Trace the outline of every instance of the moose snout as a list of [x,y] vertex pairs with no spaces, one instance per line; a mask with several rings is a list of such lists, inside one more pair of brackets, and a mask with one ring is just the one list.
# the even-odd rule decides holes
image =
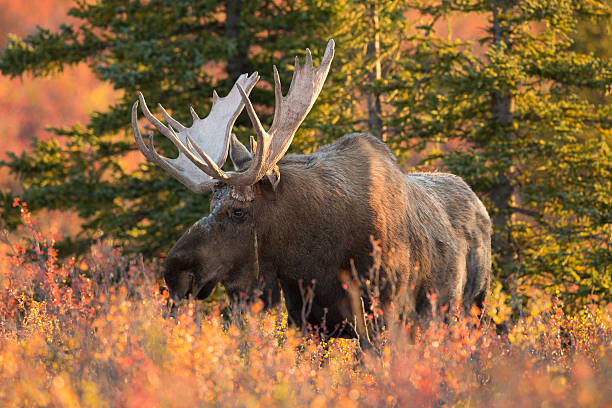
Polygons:
[[182,299],[186,298],[192,291],[193,275],[186,273],[174,273],[170,271],[164,271],[164,278],[171,298],[176,302],[178,302]]
[[191,297],[202,300],[207,298],[211,294],[215,287],[217,282],[214,279],[202,281],[196,277],[191,273],[184,272],[178,273],[174,273],[170,271],[166,271],[164,274],[165,280],[169,291],[170,297],[177,303],[186,298]]

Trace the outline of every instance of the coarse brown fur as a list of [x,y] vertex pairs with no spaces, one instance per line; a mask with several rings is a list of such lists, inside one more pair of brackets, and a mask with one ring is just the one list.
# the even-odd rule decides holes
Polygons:
[[[447,305],[454,300],[461,301],[467,309],[474,303],[481,307],[490,282],[491,266],[489,217],[482,203],[460,177],[443,173],[403,174],[387,146],[375,137],[362,134],[350,134],[310,155],[288,155],[279,162],[280,182],[275,191],[265,178],[252,187],[242,188],[219,184],[213,195],[210,215],[193,225],[174,246],[167,257],[165,278],[174,298],[189,296],[207,297],[216,283],[222,282],[230,293],[248,292],[263,281],[265,300],[278,301],[277,281],[281,285],[290,319],[300,325],[304,317],[312,324],[325,324],[331,336],[352,336],[356,334],[346,322],[354,322],[355,317],[339,275],[343,271],[352,271],[351,262],[361,278],[367,278],[372,262],[372,238],[378,241],[383,255],[380,303],[384,306],[394,302],[421,316],[430,311],[427,293],[436,292],[438,306]],[[304,314],[302,289],[311,285],[314,291],[310,313]],[[242,167],[245,156],[235,152],[231,158]]]

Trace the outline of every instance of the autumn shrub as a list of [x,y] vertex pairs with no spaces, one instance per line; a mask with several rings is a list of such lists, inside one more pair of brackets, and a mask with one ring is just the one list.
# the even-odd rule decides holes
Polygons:
[[52,240],[39,232],[24,203],[16,202],[24,221],[24,239],[11,247],[0,273],[0,406],[86,407],[303,406],[321,407],[336,406],[483,406],[608,406],[612,400],[612,306],[589,306],[570,316],[559,301],[534,290],[517,317],[511,298],[495,285],[487,305],[487,317],[474,312],[449,319],[435,318],[416,329],[407,324],[379,333],[384,340],[376,352],[358,353],[356,341],[343,339],[324,341],[318,336],[287,326],[285,309],[264,310],[261,303],[244,304],[238,318],[228,319],[226,300],[212,302],[186,301],[170,314],[157,266],[123,255],[119,249],[96,243],[83,261],[57,259]]

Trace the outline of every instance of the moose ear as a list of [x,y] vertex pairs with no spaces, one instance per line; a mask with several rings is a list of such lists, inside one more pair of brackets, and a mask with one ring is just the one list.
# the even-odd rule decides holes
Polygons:
[[245,167],[245,166],[252,158],[252,154],[248,150],[238,139],[235,134],[232,133],[231,137],[230,150],[230,157],[234,166],[234,169],[237,171]]
[[279,166],[274,166],[274,168],[266,174],[267,177],[272,187],[273,191],[275,191],[276,192],[278,185],[280,182],[280,173],[278,167]]

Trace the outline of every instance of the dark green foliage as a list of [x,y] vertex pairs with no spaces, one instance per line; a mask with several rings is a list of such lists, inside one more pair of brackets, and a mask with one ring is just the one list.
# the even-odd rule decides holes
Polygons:
[[612,300],[611,264],[612,178],[612,157],[606,141],[610,134],[610,105],[604,104],[594,105],[585,95],[589,93],[609,94],[612,83],[612,64],[610,59],[577,53],[571,48],[578,18],[609,19],[611,10],[599,2],[588,2],[588,8],[580,1],[550,0],[537,2],[494,0],[484,2],[444,1],[442,6],[429,6],[419,2],[413,2],[430,23],[448,18],[451,13],[474,13],[488,15],[489,29],[478,42],[486,47],[485,55],[478,55],[473,45],[440,39],[432,29],[433,23],[422,26],[423,36],[403,60],[406,76],[396,78],[393,87],[400,89],[408,82],[420,88],[420,92],[399,94],[393,102],[397,110],[395,124],[404,128],[406,135],[418,136],[419,144],[455,142],[461,148],[447,153],[434,153],[429,157],[440,159],[448,170],[461,175],[487,201],[495,226],[493,246],[497,275],[509,289],[518,279],[557,289],[568,298],[583,298],[594,293],[599,299]]
[[[273,3],[250,1],[227,1],[234,17],[232,28],[225,16],[225,4],[214,1],[109,1],[93,3],[79,2],[68,14],[81,20],[78,26],[62,26],[58,33],[43,30],[22,40],[12,36],[0,60],[0,69],[4,75],[16,76],[28,71],[41,77],[59,71],[65,66],[83,61],[90,65],[99,78],[124,91],[123,98],[106,113],[94,112],[87,128],[76,127],[54,130],[60,141],[33,141],[32,149],[18,157],[13,156],[4,164],[21,177],[25,190],[23,197],[34,208],[50,208],[76,211],[86,221],[82,238],[86,243],[93,234],[109,237],[149,256],[164,253],[185,228],[208,211],[208,197],[194,195],[154,165],[143,164],[137,172],[125,173],[120,160],[135,148],[129,125],[131,108],[137,90],[142,91],[153,106],[161,100],[177,119],[191,124],[188,107],[192,104],[201,116],[206,115],[210,107],[213,88],[221,95],[226,94],[239,74],[260,69],[264,80],[271,81],[272,63],[279,64],[282,79],[287,87],[292,73],[286,67],[294,55],[304,55],[305,44],[311,44],[315,57],[327,40],[308,37],[326,18],[324,13],[303,13],[304,6],[277,6]],[[269,107],[264,112],[272,112],[274,97],[270,90],[257,89],[252,96],[256,104]],[[250,131],[249,120],[241,117],[234,131],[245,141]],[[13,218],[11,193],[2,193],[5,218]],[[173,147],[160,136],[156,140],[166,155],[172,155]]]
[[[612,166],[609,93],[612,86],[612,63],[604,45],[612,41],[607,27],[611,12],[604,2],[570,0],[408,1],[301,1],[275,2],[248,0],[202,1],[153,0],[149,2],[105,0],[90,4],[79,2],[70,12],[81,24],[61,27],[55,34],[44,29],[24,39],[12,38],[0,58],[0,69],[4,75],[50,75],[70,64],[86,61],[99,77],[125,93],[106,113],[93,112],[87,128],[54,129],[59,141],[34,141],[30,151],[3,163],[22,178],[25,189],[24,198],[34,208],[53,208],[76,211],[86,222],[83,235],[64,247],[74,252],[94,236],[109,237],[148,256],[163,254],[188,225],[208,212],[207,197],[195,195],[151,164],[143,164],[137,172],[127,173],[121,165],[122,157],[135,150],[129,125],[130,111],[137,89],[143,92],[152,106],[161,100],[176,118],[189,124],[188,106],[192,104],[201,115],[209,111],[213,87],[223,96],[240,73],[259,70],[264,82],[271,82],[272,64],[278,65],[285,92],[290,81],[293,55],[304,56],[304,47],[310,47],[317,62],[328,38],[337,40],[336,56],[326,86],[295,140],[293,149],[308,151],[345,133],[358,130],[380,135],[402,160],[411,158],[416,150],[425,149],[433,163],[465,178],[486,203],[495,223],[494,257],[496,274],[509,289],[522,280],[560,291],[567,298],[583,299],[593,293],[601,300],[612,300],[611,272]],[[480,39],[472,43],[439,36],[434,28],[448,19],[466,16],[482,15],[489,19]],[[274,98],[270,87],[257,87],[251,95],[266,123],[270,123]],[[15,225],[11,194],[2,192],[3,218],[10,225]],[[234,130],[244,142],[251,132],[247,117],[242,114]],[[173,155],[171,145],[158,136],[157,144],[168,155]],[[417,10],[423,17],[410,20]]]

